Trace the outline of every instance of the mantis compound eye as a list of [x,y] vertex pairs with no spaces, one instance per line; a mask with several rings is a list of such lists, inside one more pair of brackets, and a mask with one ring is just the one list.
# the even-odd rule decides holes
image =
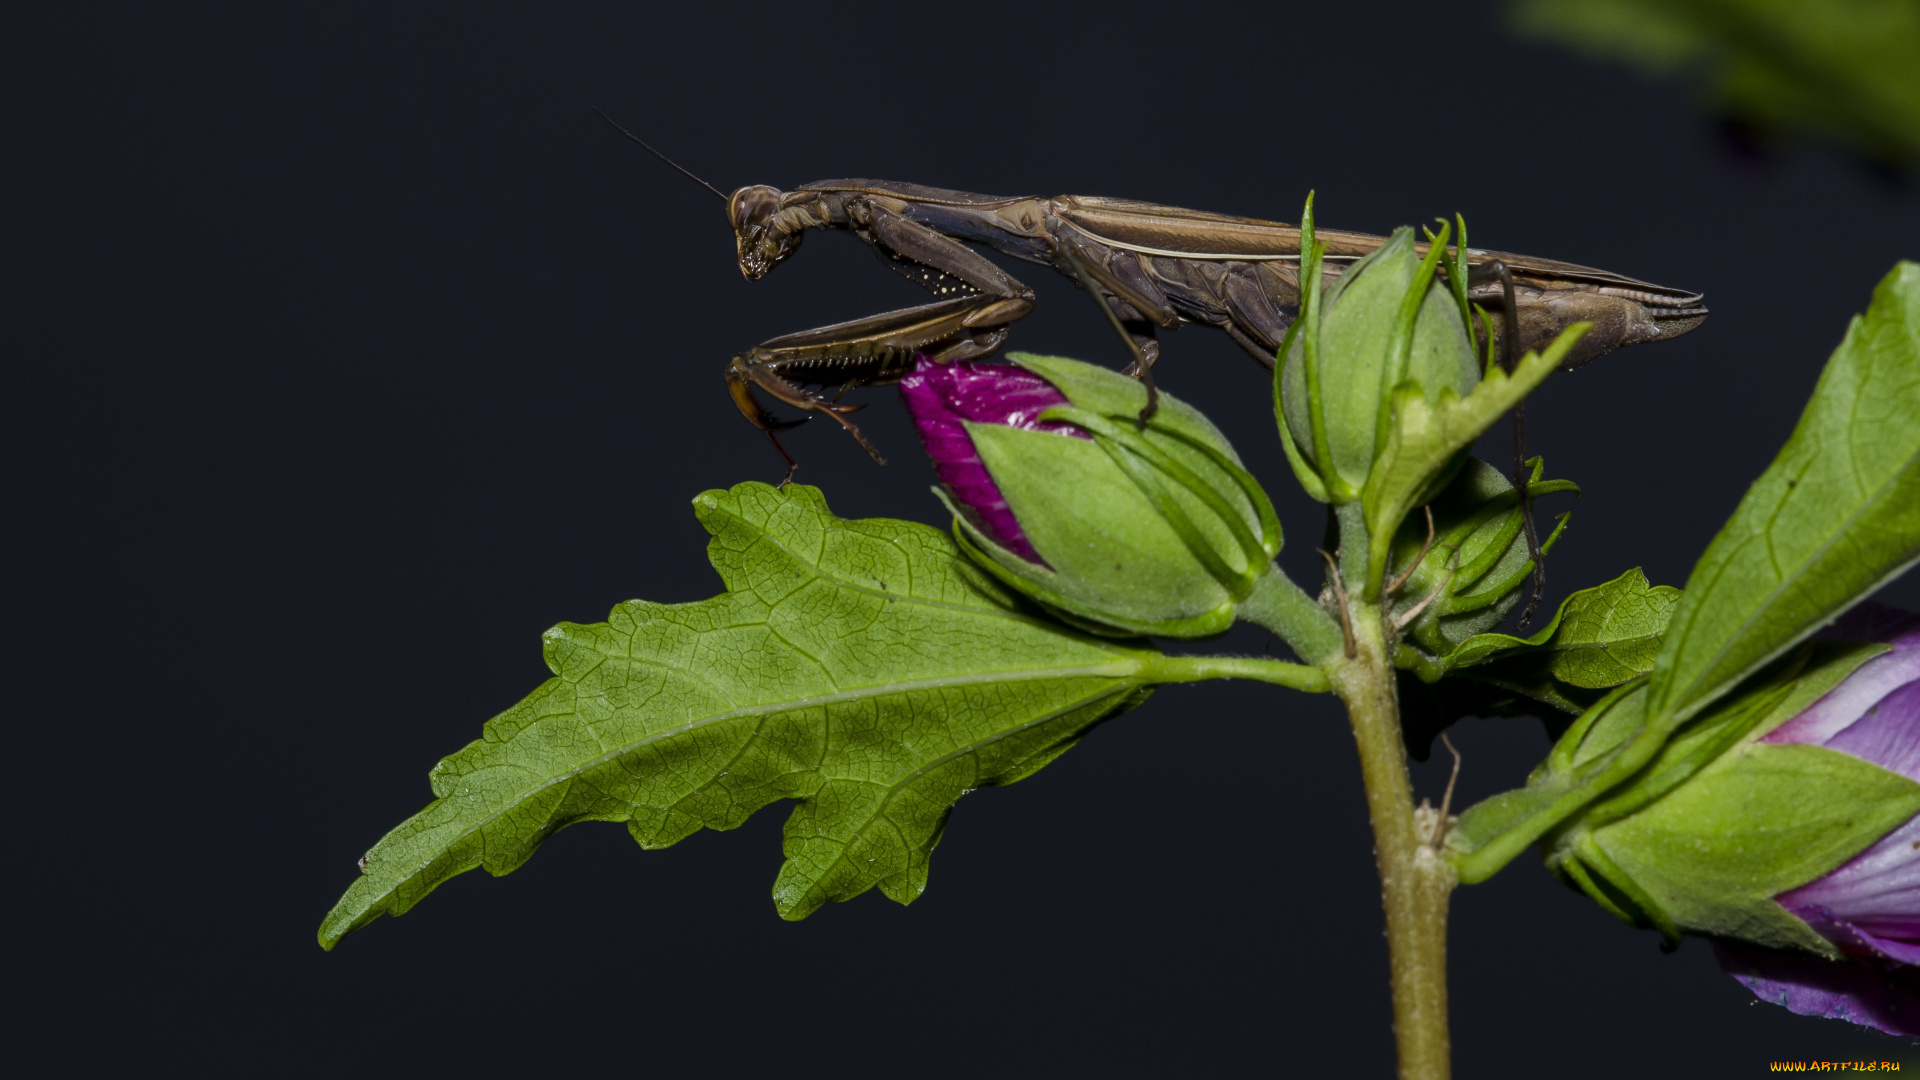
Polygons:
[[781,195],[779,189],[766,185],[755,185],[738,189],[727,199],[729,224],[738,232],[744,232],[751,228],[764,225],[778,208]]

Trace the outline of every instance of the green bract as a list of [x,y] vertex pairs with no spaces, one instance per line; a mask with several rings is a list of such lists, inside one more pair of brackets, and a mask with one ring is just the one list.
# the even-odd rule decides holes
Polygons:
[[1067,359],[1014,353],[1010,359],[1054,384],[1072,404],[1048,410],[1043,419],[1070,422],[1093,435],[1091,441],[993,424],[967,423],[976,450],[1044,566],[1003,548],[956,510],[955,535],[963,547],[1000,580],[1088,629],[1109,633],[1202,637],[1229,628],[1239,606],[1271,569],[1282,540],[1279,522],[1267,497],[1220,432],[1195,409],[1162,393],[1158,411],[1142,429],[1136,421],[1147,400],[1141,383],[1104,368]]

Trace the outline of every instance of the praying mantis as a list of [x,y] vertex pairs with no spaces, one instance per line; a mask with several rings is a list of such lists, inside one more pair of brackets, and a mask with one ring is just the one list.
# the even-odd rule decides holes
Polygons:
[[[788,466],[783,486],[798,468],[776,433],[805,421],[777,419],[756,394],[838,423],[881,465],[886,461],[847,416],[862,406],[841,400],[852,389],[896,382],[924,355],[939,362],[984,358],[999,350],[1036,301],[1031,288],[967,245],[978,244],[1019,260],[1048,266],[1072,278],[1100,302],[1134,359],[1127,372],[1146,382],[1150,396],[1142,422],[1154,411],[1153,369],[1159,357],[1158,331],[1192,323],[1218,328],[1268,369],[1300,307],[1301,229],[1296,225],[1121,199],[1073,195],[1003,197],[867,178],[819,181],[788,190],[757,184],[726,193],[697,177],[601,113],[608,123],[725,201],[741,274],[756,281],[796,253],[810,229],[848,231],[870,246],[885,264],[935,296],[929,303],[776,337],[732,356],[725,371],[728,390],[743,416],[767,436]],[[1571,369],[1621,347],[1679,337],[1707,317],[1702,295],[1567,262],[1467,248],[1469,300],[1499,311],[1498,346],[1509,370],[1522,350],[1542,347],[1573,322],[1592,326],[1562,363]],[[1330,280],[1385,242],[1385,237],[1320,228],[1313,233],[1326,248],[1321,270]],[[1523,415],[1516,410],[1516,462],[1524,456]]]

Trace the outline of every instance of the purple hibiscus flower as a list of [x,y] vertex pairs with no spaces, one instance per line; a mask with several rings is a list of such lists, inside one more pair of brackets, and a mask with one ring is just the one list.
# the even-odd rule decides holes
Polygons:
[[[1920,1035],[1920,949],[1920,816],[1914,817],[1826,876],[1775,897],[1777,901],[1852,958],[1839,963],[1732,942],[1715,943],[1721,966],[1758,996],[1801,1014],[1843,1019],[1897,1034]],[[1920,617],[1868,602],[1818,636],[1829,641],[1888,641],[1892,650],[1865,663],[1813,706],[1764,737],[1763,743],[1816,745],[1849,754],[1920,782]]]
[[1088,438],[1087,434],[1070,425],[1037,419],[1046,409],[1070,403],[1060,391],[1039,376],[1010,364],[968,362],[937,363],[922,355],[913,371],[899,381],[902,398],[917,426],[941,483],[977,528],[1011,552],[1037,564],[1044,565],[979,456],[964,426],[965,422],[990,423]]

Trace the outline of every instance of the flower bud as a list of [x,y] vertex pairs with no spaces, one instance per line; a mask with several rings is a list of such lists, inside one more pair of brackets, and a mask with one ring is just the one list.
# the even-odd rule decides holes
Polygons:
[[1464,291],[1453,293],[1436,281],[1435,268],[1445,253],[1448,231],[1444,226],[1424,261],[1416,256],[1412,230],[1404,227],[1321,290],[1319,245],[1311,241],[1311,205],[1303,219],[1303,307],[1286,341],[1280,378],[1281,433],[1301,481],[1315,497],[1338,504],[1357,499],[1387,438],[1392,391],[1404,382],[1418,384],[1430,405],[1446,390],[1465,398],[1480,381],[1481,365],[1463,315]]
[[[1785,672],[1688,725],[1637,778],[1554,839],[1548,864],[1622,918],[1676,936],[1683,931],[1715,936],[1722,966],[1761,997],[1800,1013],[1841,1018],[1899,1033],[1920,1035],[1920,1010],[1900,1006],[1920,999],[1920,820],[1920,618],[1867,603],[1844,618],[1801,654],[1802,671]],[[1860,663],[1872,650],[1840,643],[1885,640],[1891,647]]]
[[1070,404],[1067,398],[1041,377],[1012,365],[963,362],[936,364],[925,358],[898,384],[939,478],[963,518],[975,529],[1026,560],[1043,564],[983,463],[965,426],[972,421],[1091,439],[1090,435],[1068,424],[1038,420],[1040,414],[1053,407]]
[[[1525,591],[1533,566],[1524,529],[1524,515],[1517,489],[1499,470],[1476,458],[1470,458],[1431,505],[1434,533],[1429,547],[1425,517],[1408,518],[1394,540],[1388,579],[1403,582],[1393,598],[1392,612],[1397,621],[1415,613],[1395,658],[1398,666],[1412,669],[1431,683],[1446,670],[1436,661],[1451,654],[1460,643],[1499,624]],[[1528,490],[1532,497],[1579,488],[1568,481],[1540,482],[1542,459],[1534,458]],[[1565,528],[1569,515],[1563,513],[1553,532],[1541,540],[1542,553],[1549,552]]]
[[1123,375],[1076,361],[1015,353],[1011,364],[921,361],[899,384],[944,489],[936,489],[954,512],[956,539],[967,553],[1000,580],[1083,626],[1102,632],[1197,637],[1224,631],[1279,549],[1281,534],[1271,504],[1220,433],[1198,411],[1163,393],[1156,413],[1142,429],[1136,421],[1147,401],[1144,387]]

